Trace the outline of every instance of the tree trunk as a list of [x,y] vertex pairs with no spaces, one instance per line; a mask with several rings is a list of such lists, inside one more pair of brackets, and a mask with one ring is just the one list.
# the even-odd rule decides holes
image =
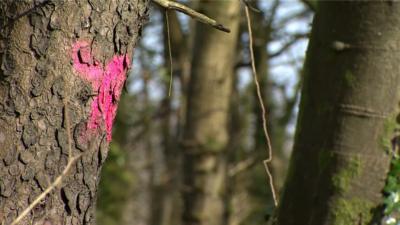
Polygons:
[[184,170],[184,182],[183,193],[184,201],[183,224],[188,225],[213,225],[221,224],[223,219],[223,197],[226,167],[225,158],[225,152],[228,139],[228,129],[227,125],[229,109],[229,102],[238,34],[240,1],[201,1],[199,7],[199,11],[219,21],[231,29],[231,33],[227,34],[213,29],[204,25],[198,24],[196,30],[195,44],[189,88],[187,114],[183,144],[184,156],[183,162]]
[[224,219],[223,225],[239,225],[248,217],[252,207],[248,207],[252,203],[248,196],[249,178],[249,173],[245,170],[234,174],[230,171],[241,163],[248,160],[251,156],[248,156],[248,153],[243,153],[246,140],[246,125],[248,121],[248,116],[245,104],[241,104],[247,100],[243,100],[243,96],[240,96],[238,84],[240,74],[236,73],[233,78],[231,95],[230,98],[229,135],[227,158],[229,168],[226,183],[226,189],[224,195],[225,206]]
[[17,1],[7,0],[0,3],[0,22],[1,26],[0,51],[1,60],[0,81],[0,169],[0,223],[9,224],[41,193],[60,175],[72,157],[81,156],[72,166],[64,178],[62,183],[52,190],[19,224],[94,224],[94,210],[99,171],[105,159],[111,137],[112,125],[121,91],[132,56],[132,52],[138,38],[140,30],[147,16],[147,2],[139,0],[102,1],[98,0],[55,1],[51,0],[37,1]]
[[379,211],[386,174],[389,168],[389,156],[392,149],[391,141],[395,136],[395,128],[400,126],[395,118],[398,112],[400,77],[398,66],[400,59],[400,13],[400,2],[363,2],[359,1],[331,2],[320,1],[318,5],[318,11],[315,17],[304,72],[304,79],[299,116],[290,168],[275,224],[288,225],[300,224],[315,225],[355,225],[368,224]]

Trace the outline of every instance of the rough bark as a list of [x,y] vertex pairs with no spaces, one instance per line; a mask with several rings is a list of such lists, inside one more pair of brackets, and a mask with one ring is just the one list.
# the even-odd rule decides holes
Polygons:
[[225,180],[226,164],[224,159],[228,136],[228,129],[227,124],[229,108],[229,101],[232,83],[233,71],[238,32],[240,1],[200,1],[199,11],[219,21],[231,29],[231,34],[226,34],[203,25],[198,24],[196,30],[195,43],[188,97],[187,115],[183,143],[184,157],[183,161],[184,171],[184,182],[183,193],[184,201],[183,224],[188,225],[206,225],[221,224],[223,219],[223,193]]
[[303,224],[314,225],[329,225],[368,224],[379,212],[378,208],[382,199],[382,191],[389,166],[389,157],[392,146],[391,141],[395,134],[395,128],[399,126],[395,119],[398,112],[400,77],[398,66],[400,59],[400,25],[400,2],[373,2],[365,1],[328,2],[322,1],[318,5],[318,11],[315,16],[305,66],[300,109],[294,147],[288,176],[275,223],[285,225]]
[[[128,70],[134,47],[147,14],[147,0],[112,0],[108,1],[90,0],[62,1],[58,0],[32,1],[17,1],[7,0],[0,3],[0,54],[1,58],[0,83],[0,185],[0,221],[7,225],[17,217],[63,170],[70,156],[82,155],[73,166],[61,184],[56,188],[22,220],[20,224],[94,224],[93,210],[95,203],[99,170],[106,157],[111,136],[111,126],[126,71]],[[69,140],[73,151],[69,152]]]

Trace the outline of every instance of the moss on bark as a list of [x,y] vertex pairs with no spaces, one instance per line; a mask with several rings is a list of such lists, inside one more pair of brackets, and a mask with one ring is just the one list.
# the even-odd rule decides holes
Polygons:
[[[396,51],[391,51],[392,47],[400,48],[400,43],[396,42],[400,37],[400,14],[400,3],[387,4],[386,2],[363,2],[355,1],[322,1],[318,3],[318,10],[314,19],[304,70],[304,77],[298,122],[289,175],[287,178],[277,214],[277,224],[284,225],[305,224],[309,225],[334,224],[367,224],[372,217],[370,211],[381,204],[385,177],[390,164],[390,156],[386,153],[391,151],[394,132],[398,127],[393,117],[387,119],[387,115],[396,114],[399,98],[400,76],[397,70],[400,54]],[[334,49],[332,43],[345,43],[348,48]],[[357,214],[362,219],[356,220]]]
[[341,198],[336,201],[333,211],[333,221],[330,225],[349,225],[353,224],[362,225],[367,225],[373,216],[371,209],[374,205],[373,203],[367,200],[358,198],[347,199]]
[[344,192],[348,191],[352,181],[358,176],[360,175],[362,170],[361,165],[361,159],[359,156],[355,156],[350,158],[349,159],[345,166],[341,167],[337,173],[333,175],[332,180],[332,182],[335,188],[340,191]]

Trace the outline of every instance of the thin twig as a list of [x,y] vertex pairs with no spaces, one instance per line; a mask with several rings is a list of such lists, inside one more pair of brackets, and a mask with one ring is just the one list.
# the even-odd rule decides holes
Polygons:
[[168,49],[169,56],[170,70],[170,77],[169,84],[168,97],[171,97],[172,86],[173,82],[173,67],[172,56],[170,34],[169,21],[168,14],[168,10],[169,9],[165,10],[166,24],[167,35]]
[[203,23],[211,26],[217,29],[228,33],[230,32],[229,28],[227,28],[213,19],[209,18],[209,17],[194,10],[184,5],[174,1],[170,0],[154,0],[152,1],[156,3],[162,7],[167,9],[176,10],[181,12]]
[[55,179],[53,183],[51,183],[49,187],[38,196],[14,221],[9,225],[16,225],[43,199],[45,198],[47,194],[51,192],[54,188],[60,184],[61,184],[62,180],[67,174],[70,169],[74,163],[81,155],[77,155],[77,156],[71,158],[71,159],[66,166],[60,175]]
[[69,154],[68,157],[68,162],[66,166],[62,172],[46,189],[16,218],[10,225],[16,225],[43,199],[56,187],[61,184],[64,177],[66,177],[70,169],[77,159],[81,157],[81,154],[78,155],[74,157],[72,157],[72,140],[70,132],[70,124],[68,112],[68,101],[65,97],[63,100],[64,108],[64,119],[67,136],[68,142],[67,141]]
[[257,160],[257,156],[253,156],[244,160],[229,168],[228,172],[228,176],[231,177],[233,177],[242,172],[247,170],[256,164]]
[[272,25],[275,20],[278,10],[279,6],[281,2],[280,0],[275,0],[271,7],[269,16],[268,17],[267,23],[265,27],[265,28],[270,29],[272,29],[273,26]]
[[261,92],[260,83],[259,85],[256,69],[254,56],[253,43],[251,23],[250,15],[248,6],[246,5],[245,4],[245,9],[249,38],[249,46],[251,59],[251,63],[254,81],[256,88],[257,95],[258,99],[262,112],[262,118],[264,135],[266,139],[268,149],[268,158],[263,161],[267,174],[269,178],[269,182],[274,202],[274,205],[277,206],[278,204],[276,193],[273,181],[273,177],[271,173],[269,168],[268,163],[272,161],[272,146],[267,127],[266,110],[264,104]]
[[297,34],[293,36],[291,40],[287,42],[278,50],[273,53],[270,53],[269,56],[270,59],[281,55],[281,54],[287,50],[300,40],[304,38],[307,38],[309,34],[307,33],[300,33],[302,34]]
[[241,0],[248,8],[254,12],[259,13],[261,13],[261,11],[255,7],[251,5],[250,1],[248,0]]

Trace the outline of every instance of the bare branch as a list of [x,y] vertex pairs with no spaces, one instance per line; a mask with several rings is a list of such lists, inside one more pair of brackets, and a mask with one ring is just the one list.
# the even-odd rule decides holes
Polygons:
[[254,6],[252,6],[250,0],[241,0],[246,6],[254,12],[259,13],[261,13],[261,11]]
[[273,22],[275,21],[277,12],[280,5],[281,1],[277,0],[275,0],[270,10],[270,15],[268,16],[267,21],[266,28],[271,29]]
[[152,1],[156,3],[162,7],[167,9],[180,11],[181,12],[203,23],[211,26],[219,30],[229,33],[231,31],[230,30],[221,24],[205,15],[198,12],[182,4],[169,0],[154,0]]
[[277,196],[274,185],[273,178],[268,165],[272,160],[272,147],[270,138],[269,133],[267,127],[266,110],[262,96],[261,91],[260,85],[258,81],[258,77],[255,64],[253,44],[253,38],[251,24],[250,11],[247,5],[245,5],[245,11],[246,15],[248,32],[249,36],[249,45],[251,60],[253,78],[259,103],[261,108],[262,113],[261,117],[262,117],[263,128],[264,134],[265,140],[266,138],[267,146],[268,158],[263,161],[266,172],[268,176],[273,199],[276,207],[278,206],[278,201]]
[[63,178],[65,178],[66,177],[68,172],[74,163],[81,155],[77,155],[79,156],[72,157],[60,175],[55,179],[53,183],[51,183],[49,187],[38,196],[14,221],[9,225],[17,225],[33,208],[44,198],[56,187],[60,184],[62,183]]
[[257,165],[258,161],[258,156],[257,154],[254,156],[252,156],[242,161],[241,161],[229,168],[228,172],[228,176],[231,177],[233,177],[240,173],[245,171],[251,168],[256,165]]
[[308,33],[303,33],[305,34],[297,34],[293,36],[291,40],[285,43],[280,49],[273,53],[269,54],[269,58],[273,58],[278,56],[280,55],[292,46],[299,40],[308,37]]
[[172,57],[171,44],[171,40],[170,33],[168,12],[166,9],[165,14],[166,27],[167,33],[167,38],[168,48],[170,68],[170,77],[169,84],[168,97],[171,97],[171,94],[173,82],[173,64]]
[[297,19],[295,20],[306,18],[306,17],[311,15],[311,13],[308,9],[304,9],[296,13],[294,13],[279,20],[275,26],[274,25],[274,30],[279,30],[283,28],[283,27],[288,25],[286,24],[290,22],[295,19]]

